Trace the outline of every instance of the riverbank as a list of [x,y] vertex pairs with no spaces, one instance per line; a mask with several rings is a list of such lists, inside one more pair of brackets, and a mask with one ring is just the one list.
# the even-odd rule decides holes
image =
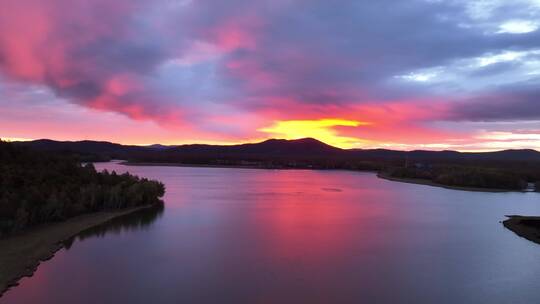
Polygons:
[[133,213],[144,209],[151,208],[153,205],[144,206],[115,211],[100,212],[84,215],[69,219],[63,222],[45,225],[38,227],[32,228],[27,231],[6,238],[0,239],[0,265],[0,296],[10,288],[17,285],[19,280],[24,277],[32,276],[35,271],[41,262],[52,258],[57,251],[63,248],[63,242],[69,240],[85,230],[107,223],[113,219]]
[[[506,192],[528,192],[526,191],[521,191],[504,189],[482,188],[470,187],[450,186],[436,183],[430,180],[424,179],[402,178],[396,178],[371,170],[358,170],[336,169],[337,170],[354,171],[376,173],[379,178],[391,181],[430,186],[454,190],[478,192],[503,193]],[[249,165],[215,165],[193,164],[171,163],[159,163],[143,162],[139,163],[133,162],[120,162],[121,165],[132,166],[158,166],[181,167],[191,167],[214,168],[229,168],[252,169],[258,169],[291,170],[320,170],[316,168],[294,168],[272,167],[264,167]]]
[[535,243],[540,244],[540,216],[521,216],[514,215],[510,216],[506,216],[509,218],[507,220],[503,221],[503,225],[508,229],[512,231],[517,234],[517,235]]
[[379,178],[391,181],[398,182],[430,186],[448,189],[465,191],[480,192],[502,193],[509,192],[527,192],[525,191],[511,190],[505,189],[483,188],[472,187],[450,186],[437,183],[427,179],[402,178],[398,178],[389,176],[381,173],[376,174]]
[[[184,167],[207,168],[228,168],[251,169],[278,169],[282,170],[291,169],[298,169],[296,168],[272,167],[268,166],[266,167],[262,166],[248,165],[228,165],[222,164],[224,165],[218,164],[194,164],[172,163],[163,163],[141,162],[131,162],[123,161],[118,163],[127,166],[153,166],[176,167]],[[311,169],[309,168],[297,168],[300,169]]]

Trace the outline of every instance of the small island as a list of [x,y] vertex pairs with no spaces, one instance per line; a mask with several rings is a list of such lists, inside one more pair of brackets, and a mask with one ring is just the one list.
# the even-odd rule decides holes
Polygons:
[[143,209],[161,205],[165,189],[162,183],[135,176],[127,173],[118,175],[114,172],[97,172],[91,163],[83,164],[75,157],[52,152],[36,151],[31,149],[0,141],[0,249],[0,295],[10,287],[16,285],[20,277],[31,276],[41,261],[51,258],[63,246],[62,242],[68,240],[81,232],[111,220]]

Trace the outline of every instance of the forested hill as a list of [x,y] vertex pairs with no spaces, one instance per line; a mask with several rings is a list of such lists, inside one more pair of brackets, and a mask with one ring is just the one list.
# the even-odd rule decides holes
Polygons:
[[48,222],[61,221],[79,215],[97,211],[119,209],[159,203],[165,191],[164,184],[128,174],[119,175],[113,172],[97,172],[92,164],[81,165],[79,160],[67,155],[43,151],[39,151],[0,141],[0,236],[25,229],[29,227]]
[[343,155],[348,152],[310,138],[296,140],[284,140],[272,139],[257,143],[251,143],[235,145],[218,145],[192,144],[176,146],[153,145],[145,146],[122,145],[114,143],[98,141],[55,141],[46,139],[24,142],[16,142],[17,145],[28,147],[44,151],[51,151],[77,155],[79,157],[101,160],[119,159],[130,160],[150,160],[154,158],[162,160],[167,158],[190,157],[196,156],[201,157],[215,158],[224,157],[247,158],[290,157],[309,157],[318,156],[325,157]]
[[312,138],[306,138],[295,140],[288,140],[272,139],[261,142],[235,145],[211,145],[197,144],[174,146],[155,145],[145,146],[122,145],[108,142],[92,141],[56,141],[44,139],[26,142],[18,142],[17,145],[31,147],[39,150],[61,152],[65,154],[74,154],[89,160],[101,160],[120,159],[136,161],[161,162],[180,162],[195,161],[204,162],[205,160],[226,159],[266,161],[277,158],[299,161],[316,158],[322,158],[338,160],[389,161],[403,160],[407,159],[415,161],[444,161],[448,162],[465,161],[475,162],[498,161],[527,161],[540,162],[540,152],[533,150],[507,150],[494,152],[476,153],[463,153],[455,151],[400,151],[380,149],[342,149],[331,146]]
[[340,149],[311,138],[287,140],[272,139],[261,142],[236,145],[203,145],[199,144],[175,146],[154,145],[150,146],[128,146],[106,142],[85,141],[73,142],[62,142],[43,140],[16,143],[16,145],[30,147],[44,151],[54,151],[61,154],[74,156],[87,160],[99,160],[122,159],[132,163],[169,163],[186,165],[241,166],[263,168],[292,168],[370,170],[382,173],[386,176],[401,179],[422,179],[449,186],[454,186],[519,190],[540,181],[540,152],[533,150],[510,150],[482,153],[465,153],[454,151],[398,151],[379,149],[366,150],[358,149]]

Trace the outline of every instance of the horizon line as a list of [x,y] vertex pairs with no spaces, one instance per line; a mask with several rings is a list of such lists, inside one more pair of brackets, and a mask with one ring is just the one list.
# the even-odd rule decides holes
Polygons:
[[176,147],[194,145],[221,146],[235,146],[247,144],[256,144],[265,142],[271,140],[275,140],[294,141],[310,139],[332,147],[346,151],[357,150],[383,150],[401,152],[413,152],[417,151],[438,152],[478,153],[490,153],[506,151],[534,151],[540,153],[540,151],[532,148],[519,148],[505,149],[483,150],[471,150],[449,149],[425,149],[419,148],[407,150],[395,149],[381,147],[359,148],[343,148],[332,145],[313,137],[307,137],[291,139],[281,138],[271,138],[250,140],[243,142],[238,142],[222,143],[209,141],[205,143],[201,142],[197,142],[174,144],[163,144],[159,143],[145,144],[136,144],[116,142],[114,141],[90,139],[85,139],[73,140],[75,139],[64,140],[48,138],[43,138],[31,139],[27,138],[5,137],[0,137],[0,141],[11,142],[30,142],[46,140],[57,142],[67,142],[74,143],[87,141],[88,142],[97,142],[115,144],[126,146],[149,147],[157,145],[167,147]]

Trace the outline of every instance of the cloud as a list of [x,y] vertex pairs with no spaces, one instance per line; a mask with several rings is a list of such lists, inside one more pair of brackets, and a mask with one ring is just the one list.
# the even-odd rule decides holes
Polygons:
[[328,119],[312,120],[301,120],[277,121],[271,126],[259,129],[258,131],[266,133],[275,138],[288,139],[314,138],[335,146],[343,148],[348,148],[357,147],[366,141],[359,138],[348,137],[341,135],[336,131],[335,127],[357,127],[370,124],[371,123],[340,119]]
[[130,0],[4,0],[0,14],[0,72],[4,79],[0,83],[15,82],[25,88],[17,90],[46,89],[53,95],[47,97],[88,109],[121,114],[132,120],[155,123],[162,127],[194,130],[211,137],[222,139],[254,138],[261,135],[255,130],[269,126],[275,121],[318,121],[331,117],[352,121],[368,121],[374,123],[364,128],[336,127],[340,135],[363,140],[412,144],[423,140],[438,145],[444,137],[448,141],[464,134],[437,129],[434,125],[440,121],[494,121],[503,120],[526,121],[539,118],[537,103],[540,61],[540,33],[535,22],[540,18],[540,6],[533,0],[438,1],[416,0],[409,1],[297,0],[254,1],[241,0],[153,1]]
[[506,22],[505,22],[499,26],[500,30],[496,33],[500,33],[521,34],[528,33],[536,31],[539,27],[539,23],[537,21],[525,20],[510,20]]
[[46,86],[60,97],[81,105],[123,113],[134,119],[144,119],[148,117],[161,117],[161,108],[167,108],[167,101],[150,87],[144,79],[165,58],[167,51],[155,37],[142,35],[145,31],[136,16],[143,12],[144,6],[140,2],[123,0],[115,1],[78,1],[56,0],[51,1],[33,0],[16,1],[8,0],[3,2],[3,8],[0,14],[0,68],[7,77],[23,82]]
[[455,102],[450,104],[446,119],[460,121],[515,121],[540,120],[540,107],[538,106],[540,101],[540,89],[536,86],[529,88],[525,88],[513,90],[512,88],[506,88],[506,90],[501,90],[495,91],[490,95]]

